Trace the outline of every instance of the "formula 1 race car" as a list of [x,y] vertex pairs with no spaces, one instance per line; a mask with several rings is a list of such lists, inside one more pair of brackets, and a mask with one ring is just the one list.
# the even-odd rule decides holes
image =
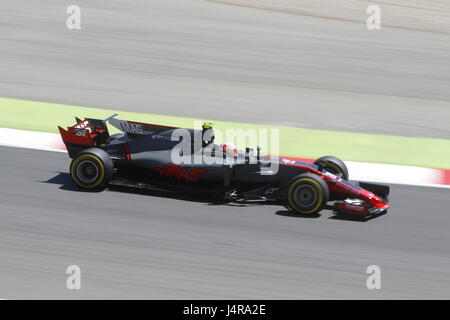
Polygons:
[[[65,130],[59,126],[60,133],[72,161],[70,165],[70,174],[74,184],[85,189],[101,189],[112,185],[127,186],[183,193],[199,193],[219,197],[225,201],[242,202],[268,201],[282,204],[297,214],[310,215],[318,214],[325,206],[333,208],[335,214],[346,214],[366,217],[385,213],[389,207],[388,199],[389,187],[384,185],[360,182],[352,183],[348,181],[349,173],[345,163],[336,157],[324,156],[311,163],[302,162],[282,157],[261,156],[259,146],[256,153],[250,148],[240,151],[226,144],[214,144],[214,131],[211,124],[204,124],[202,129],[183,129],[174,127],[120,120],[114,115],[105,120],[87,118],[83,120],[76,118],[77,124]],[[119,129],[122,133],[109,134],[107,123]]]

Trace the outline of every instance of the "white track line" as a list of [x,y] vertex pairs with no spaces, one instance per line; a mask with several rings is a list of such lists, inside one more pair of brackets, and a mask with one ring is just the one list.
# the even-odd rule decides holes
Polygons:
[[350,178],[353,180],[364,180],[372,182],[386,183],[410,185],[437,187],[450,187],[441,184],[443,174],[441,170],[436,169],[419,167],[385,164],[367,163],[346,161],[350,174]]
[[43,150],[61,152],[66,152],[65,147],[59,134],[51,133],[39,132],[22,130],[5,128],[0,128],[0,145],[7,146]]

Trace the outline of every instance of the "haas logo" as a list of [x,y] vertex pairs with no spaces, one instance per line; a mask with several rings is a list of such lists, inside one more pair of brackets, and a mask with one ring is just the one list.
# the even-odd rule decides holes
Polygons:
[[167,163],[163,168],[154,168],[155,171],[159,172],[161,176],[170,177],[174,177],[178,180],[184,179],[186,181],[191,182],[195,182],[200,179],[200,174],[209,171],[205,169],[195,168],[180,167],[180,165],[176,165],[171,163]]
[[142,126],[140,126],[136,124],[124,121],[122,122],[120,122],[121,130],[127,133],[131,133],[140,134],[144,135],[145,134],[141,127]]

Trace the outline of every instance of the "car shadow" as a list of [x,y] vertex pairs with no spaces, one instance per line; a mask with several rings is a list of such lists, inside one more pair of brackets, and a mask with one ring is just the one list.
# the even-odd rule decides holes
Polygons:
[[[322,216],[320,213],[316,214],[306,214],[304,215],[296,213],[287,209],[285,210],[281,210],[274,213],[277,215],[291,217],[297,218],[310,219],[318,218]],[[325,204],[324,210],[332,210],[333,208],[333,206],[327,204],[326,206]]]
[[321,217],[321,214],[307,214],[309,215],[303,214],[299,214],[292,211],[285,209],[287,210],[280,210],[276,212],[275,213],[275,214],[280,216],[297,218],[306,219],[312,219]]
[[383,212],[383,213],[371,215],[370,216],[362,217],[353,215],[337,214],[332,215],[334,216],[329,217],[329,219],[338,220],[350,221],[361,222],[367,222],[381,216],[386,214],[386,212]]
[[39,181],[37,182],[46,183],[60,185],[59,189],[64,190],[76,192],[81,192],[96,193],[104,191],[102,190],[88,190],[82,189],[77,186],[73,183],[71,179],[70,174],[62,172],[54,172],[58,174],[57,175],[45,181]]
[[205,203],[208,205],[225,205],[229,204],[229,201],[217,198],[217,199],[201,194],[189,194],[166,191],[152,190],[136,187],[110,185],[103,189],[89,190],[81,188],[74,184],[69,173],[57,172],[57,175],[45,181],[37,181],[39,182],[60,185],[59,189],[67,191],[87,193],[99,193],[105,191],[119,192],[124,193],[137,194],[147,196],[166,198],[170,198],[187,201]]
[[[367,222],[380,216],[386,214],[386,212],[375,215],[364,217],[357,216],[353,215],[337,214],[333,212],[333,205],[326,205],[324,210],[331,211],[331,216],[327,219],[338,220],[348,221],[361,222]],[[306,215],[299,214],[289,210],[281,210],[274,213],[277,214],[275,215],[304,219],[314,219],[318,218],[322,216],[321,214]]]
[[[189,194],[166,191],[152,190],[135,187],[111,185],[104,189],[96,190],[88,190],[80,188],[74,184],[69,174],[64,172],[54,172],[58,174],[53,177],[45,181],[37,181],[39,182],[60,185],[59,189],[72,192],[95,193],[102,192],[106,190],[114,192],[137,194],[147,196],[166,198],[202,203],[212,206],[216,206],[245,207],[260,205],[266,204],[262,202],[253,202],[247,203],[243,202],[235,202],[218,198],[211,197],[211,195],[193,194]],[[361,222],[366,222],[385,214],[386,212],[380,214],[367,217],[362,217],[339,214],[333,214],[327,219]],[[284,209],[275,212],[275,215],[303,219],[316,219],[322,216],[321,214],[303,215]],[[330,205],[326,205],[324,209],[332,211],[333,207]]]

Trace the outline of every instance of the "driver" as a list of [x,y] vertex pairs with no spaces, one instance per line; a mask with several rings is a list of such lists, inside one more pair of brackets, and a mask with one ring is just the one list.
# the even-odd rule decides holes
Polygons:
[[202,143],[203,147],[205,147],[214,142],[215,135],[214,134],[213,125],[212,123],[208,123],[204,122],[202,126]]
[[[215,136],[213,128],[213,123],[208,123],[204,122],[202,126],[202,144],[203,148],[204,148],[214,143]],[[237,148],[234,144],[229,142],[225,142],[225,143],[218,145],[213,145],[218,148],[217,149],[221,150],[226,157],[235,157],[235,156],[238,152]]]

